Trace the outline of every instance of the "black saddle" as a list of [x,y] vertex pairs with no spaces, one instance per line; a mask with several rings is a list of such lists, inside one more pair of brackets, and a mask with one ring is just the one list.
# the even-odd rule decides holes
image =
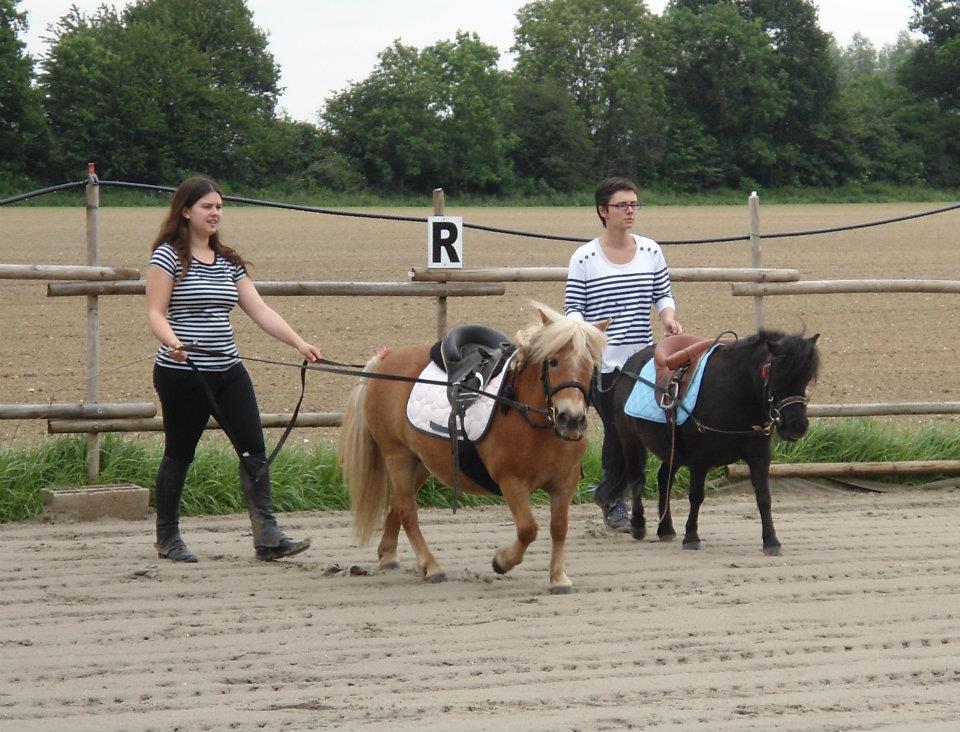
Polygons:
[[446,390],[451,409],[447,430],[450,436],[454,463],[454,492],[453,511],[457,511],[458,475],[461,469],[476,483],[496,495],[503,495],[500,487],[490,475],[480,457],[475,444],[469,441],[461,429],[464,412],[479,396],[477,392],[502,371],[508,356],[514,352],[516,347],[507,336],[494,329],[480,325],[465,325],[454,328],[442,340],[435,343],[430,351],[431,359],[446,372],[450,384]]
[[[431,359],[446,372],[451,385],[448,389],[450,404],[464,409],[478,397],[476,391],[481,389],[502,370],[508,357],[517,348],[507,336],[497,330],[481,325],[465,325],[454,328],[442,340],[435,343],[431,350]],[[463,390],[463,385],[469,389]]]

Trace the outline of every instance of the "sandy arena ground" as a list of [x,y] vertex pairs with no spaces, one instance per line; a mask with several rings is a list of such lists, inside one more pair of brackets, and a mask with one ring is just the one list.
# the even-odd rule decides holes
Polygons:
[[[293,559],[266,565],[253,560],[247,522],[241,516],[186,519],[185,534],[202,561],[191,566],[162,562],[152,553],[150,522],[0,526],[0,728],[6,731],[233,730],[493,731],[662,730],[743,731],[956,730],[960,712],[960,580],[957,570],[956,517],[960,512],[960,489],[858,493],[781,481],[774,490],[775,518],[785,554],[777,559],[761,555],[759,522],[752,494],[709,495],[702,512],[700,553],[607,531],[593,506],[573,507],[567,566],[578,593],[553,597],[546,592],[549,542],[543,533],[520,566],[506,576],[495,575],[489,565],[496,546],[511,539],[513,526],[504,508],[424,512],[424,530],[451,580],[434,586],[416,578],[409,546],[401,539],[402,570],[353,576],[350,566],[373,570],[374,547],[355,548],[346,513],[284,515],[290,532],[315,538],[311,550]],[[348,571],[327,574],[334,562]]]

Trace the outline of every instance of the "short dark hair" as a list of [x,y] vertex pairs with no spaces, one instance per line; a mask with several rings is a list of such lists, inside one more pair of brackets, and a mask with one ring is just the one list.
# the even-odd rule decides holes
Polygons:
[[600,182],[595,192],[595,202],[597,214],[601,221],[602,225],[606,228],[606,221],[600,213],[600,208],[608,205],[610,200],[614,193],[627,190],[638,193],[637,185],[627,178],[623,177],[609,177]]

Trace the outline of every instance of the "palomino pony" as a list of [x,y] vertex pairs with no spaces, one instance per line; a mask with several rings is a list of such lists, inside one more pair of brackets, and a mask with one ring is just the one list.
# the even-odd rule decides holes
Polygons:
[[765,329],[736,343],[719,345],[706,362],[696,404],[686,422],[679,426],[631,417],[623,411],[643,364],[653,356],[653,346],[629,358],[615,387],[618,431],[623,448],[624,465],[614,467],[624,476],[633,496],[631,534],[641,540],[646,533],[642,496],[648,449],[663,461],[658,473],[659,505],[658,537],[665,542],[675,537],[670,508],[670,488],[679,466],[690,468],[689,511],[683,542],[684,549],[699,549],[698,516],[704,497],[704,484],[708,469],[744,459],[748,465],[762,524],[763,554],[776,556],[781,553],[772,518],[768,480],[771,457],[771,434],[774,429],[784,440],[795,441],[804,435],[808,428],[806,388],[816,376],[820,364],[816,344],[819,333],[810,338]]
[[[512,387],[512,400],[533,409],[525,411],[511,405],[504,414],[499,406],[486,435],[475,446],[490,476],[500,488],[516,525],[516,540],[499,548],[493,556],[493,569],[502,575],[522,562],[526,550],[539,530],[531,509],[530,494],[540,488],[550,496],[552,550],[549,573],[550,593],[561,594],[572,592],[572,583],[565,571],[564,545],[568,527],[568,508],[580,475],[580,461],[586,447],[585,434],[591,375],[600,362],[608,320],[596,326],[564,316],[538,304],[540,323],[518,334],[517,350],[505,379]],[[397,556],[399,530],[402,526],[414,552],[419,575],[430,582],[446,581],[446,574],[424,540],[418,521],[416,494],[430,473],[449,486],[454,484],[456,470],[449,440],[415,430],[406,419],[406,405],[413,384],[403,381],[366,378],[351,393],[344,416],[337,449],[350,492],[354,531],[361,543],[366,543],[384,521],[378,552],[380,569],[394,569],[400,566]],[[430,345],[415,345],[376,355],[366,366],[368,372],[416,378],[430,361]],[[493,495],[464,474],[458,475],[461,490],[480,495]]]

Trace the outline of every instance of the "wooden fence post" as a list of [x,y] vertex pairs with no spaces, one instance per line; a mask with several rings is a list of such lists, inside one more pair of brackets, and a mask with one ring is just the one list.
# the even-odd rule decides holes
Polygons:
[[[749,197],[748,201],[750,236],[752,266],[756,269],[761,268],[761,242],[759,232],[759,200],[757,192],[753,191]],[[761,295],[754,298],[755,321],[756,330],[759,331],[763,326],[763,299]]]
[[[100,324],[98,295],[87,295],[87,401],[93,403],[99,402],[99,332]],[[86,187],[86,214],[87,266],[99,266],[99,183],[95,170],[95,163],[91,162],[88,166],[88,181]],[[87,450],[86,470],[88,482],[94,483],[99,476],[101,439],[99,432],[88,432],[86,436]]]
[[[437,298],[437,334],[438,340],[442,340],[447,331],[447,298],[442,296]],[[433,192],[433,198],[434,216],[443,216],[445,207],[444,193],[442,188],[436,188]]]

